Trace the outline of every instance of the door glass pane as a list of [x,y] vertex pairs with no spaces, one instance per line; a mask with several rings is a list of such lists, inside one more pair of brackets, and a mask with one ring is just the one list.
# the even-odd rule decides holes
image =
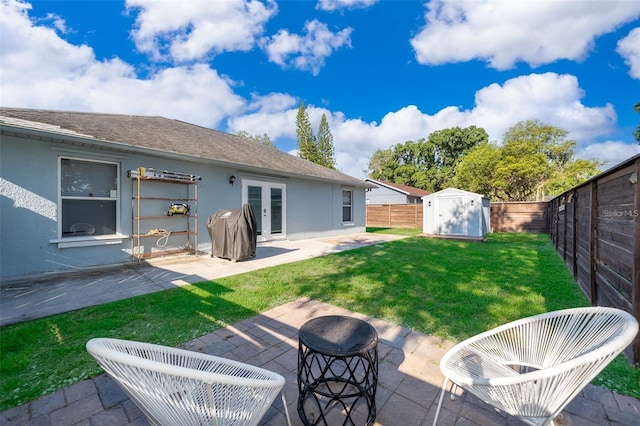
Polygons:
[[256,218],[257,224],[257,234],[262,236],[262,216],[263,218],[262,209],[262,187],[256,186],[248,186],[248,202],[252,209]]
[[282,233],[282,188],[271,188],[271,233],[274,234],[278,233]]

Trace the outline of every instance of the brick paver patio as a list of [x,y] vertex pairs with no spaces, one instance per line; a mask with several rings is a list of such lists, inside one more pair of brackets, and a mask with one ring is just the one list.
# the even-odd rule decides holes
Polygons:
[[[296,408],[297,390],[296,376],[297,366],[298,329],[305,322],[317,316],[338,314],[349,315],[366,320],[375,327],[379,335],[379,382],[376,400],[377,408],[376,424],[388,426],[419,426],[432,424],[442,379],[438,366],[439,360],[452,343],[373,318],[308,299],[300,299],[199,338],[183,345],[187,349],[230,358],[256,365],[282,374],[286,380],[284,391],[293,426],[301,424]],[[0,425],[148,425],[141,412],[108,376],[102,375],[84,381],[25,405],[0,413]],[[640,401],[590,385],[563,412],[557,423],[564,425],[598,425],[625,426],[640,425]],[[496,411],[469,394],[465,394],[452,401],[446,397],[439,425],[520,425],[520,421]],[[260,424],[284,426],[286,422],[282,401],[279,397]]]

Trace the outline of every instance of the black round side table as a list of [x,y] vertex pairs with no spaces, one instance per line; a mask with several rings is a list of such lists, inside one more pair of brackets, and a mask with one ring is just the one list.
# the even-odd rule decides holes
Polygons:
[[300,328],[299,335],[298,368],[298,379],[299,395],[297,407],[300,418],[305,425],[319,425],[332,426],[336,424],[353,425],[364,423],[369,426],[375,422],[376,408],[375,400],[378,376],[378,335],[374,328],[366,322],[355,318],[344,316],[323,316],[308,321]]

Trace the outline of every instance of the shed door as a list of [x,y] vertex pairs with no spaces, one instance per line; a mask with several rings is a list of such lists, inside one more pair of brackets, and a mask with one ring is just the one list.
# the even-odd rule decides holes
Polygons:
[[445,235],[466,235],[466,214],[463,197],[441,197],[438,203],[439,207],[438,216],[437,233]]

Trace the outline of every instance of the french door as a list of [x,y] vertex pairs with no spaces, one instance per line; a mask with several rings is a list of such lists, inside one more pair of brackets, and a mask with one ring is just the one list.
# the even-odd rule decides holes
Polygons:
[[246,180],[243,179],[242,185],[243,197],[243,204],[247,203],[251,206],[257,221],[258,233],[258,241],[266,241],[276,239],[286,238],[286,185],[280,183]]

